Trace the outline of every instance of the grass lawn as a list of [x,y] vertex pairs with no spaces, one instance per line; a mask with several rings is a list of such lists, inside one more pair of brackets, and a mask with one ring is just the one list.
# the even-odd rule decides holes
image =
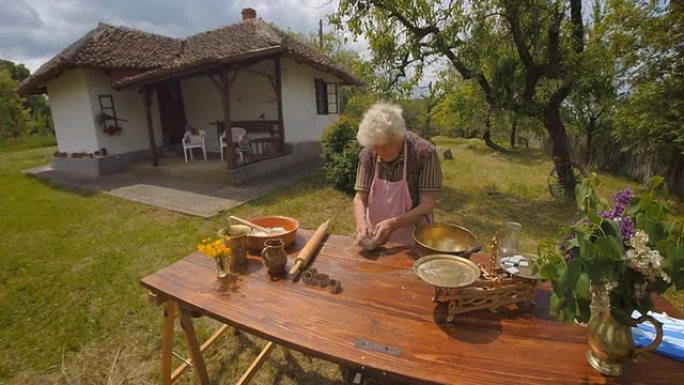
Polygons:
[[29,149],[56,145],[56,140],[55,136],[36,136],[20,137],[16,139],[8,139],[0,140],[0,153],[7,152],[12,152]]
[[[160,309],[146,303],[146,291],[139,286],[139,279],[183,257],[194,250],[195,243],[226,224],[223,216],[209,220],[188,216],[127,201],[107,195],[57,188],[20,174],[20,170],[45,164],[55,148],[0,143],[0,313],[0,383],[15,384],[73,383],[84,384],[159,383]],[[559,227],[572,221],[573,205],[552,200],[545,185],[551,165],[546,156],[534,150],[505,155],[493,153],[478,140],[443,139],[437,145],[453,149],[455,160],[443,162],[445,186],[436,220],[462,224],[471,229],[485,242],[500,231],[504,222],[514,220],[523,224],[521,246],[534,252],[538,241],[557,235]],[[326,186],[317,174],[230,211],[235,215],[249,217],[264,214],[279,214],[297,217],[305,228],[314,228],[327,218],[333,218],[331,232],[345,234],[352,233],[351,197]],[[320,360],[311,360],[295,352],[293,360],[288,362],[277,348],[252,383],[307,384],[340,384],[340,374],[337,366]],[[206,354],[210,375],[219,383],[234,383],[265,343],[261,340],[244,334],[229,333]],[[604,193],[634,184],[614,177],[604,177]],[[210,320],[202,319],[197,323],[201,339],[206,338],[216,325]],[[181,377],[181,384],[195,383],[193,373]],[[672,295],[672,299],[683,305],[682,296]],[[177,333],[178,346],[183,346],[181,333]]]

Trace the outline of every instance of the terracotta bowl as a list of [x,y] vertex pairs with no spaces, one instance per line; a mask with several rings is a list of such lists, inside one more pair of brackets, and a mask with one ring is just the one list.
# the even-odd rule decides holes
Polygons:
[[297,230],[299,227],[299,222],[294,218],[282,216],[266,216],[250,219],[251,222],[265,228],[281,227],[285,229],[285,233],[264,236],[256,235],[247,235],[247,247],[254,252],[260,253],[264,247],[264,242],[271,239],[281,239],[285,247],[287,247],[292,244],[295,240]]

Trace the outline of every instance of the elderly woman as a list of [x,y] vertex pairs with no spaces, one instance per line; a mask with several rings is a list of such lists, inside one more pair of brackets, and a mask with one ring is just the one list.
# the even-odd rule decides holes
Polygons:
[[382,245],[389,241],[402,245],[414,245],[412,231],[416,225],[431,222],[436,203],[437,194],[441,190],[442,176],[436,149],[431,143],[406,130],[401,108],[395,104],[377,103],[366,112],[359,127],[357,138],[363,149],[360,153],[355,186],[356,195],[353,201],[356,226],[355,239],[358,244],[367,235],[371,235],[376,246]]

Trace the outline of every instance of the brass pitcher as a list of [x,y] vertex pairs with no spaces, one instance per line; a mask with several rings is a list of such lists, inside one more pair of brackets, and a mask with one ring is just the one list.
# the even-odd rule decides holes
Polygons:
[[247,255],[247,248],[246,244],[247,236],[251,231],[249,227],[242,225],[232,225],[229,227],[221,229],[218,232],[219,237],[223,240],[225,246],[231,249],[229,264],[229,269],[232,274],[246,274],[248,262]]
[[276,277],[284,274],[287,261],[287,255],[284,249],[284,242],[280,239],[269,239],[264,242],[265,246],[262,251],[261,254],[264,259],[266,267],[268,268],[268,274],[273,277]]
[[[619,323],[611,316],[609,301],[606,292],[603,296],[594,294],[591,307],[591,316],[587,326],[588,334],[589,349],[586,354],[588,362],[598,371],[608,376],[619,376],[623,372],[622,362],[630,358],[636,361],[641,354],[655,350],[662,340],[663,336],[662,324],[650,316],[644,315],[633,321],[632,326]],[[643,322],[649,322],[654,325],[656,332],[655,341],[643,348],[635,348],[633,342],[632,327]]]

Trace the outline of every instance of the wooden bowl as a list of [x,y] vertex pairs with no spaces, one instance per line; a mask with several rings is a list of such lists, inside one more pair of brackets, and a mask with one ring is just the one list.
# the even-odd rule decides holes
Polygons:
[[419,226],[414,229],[413,235],[418,252],[422,256],[433,254],[443,254],[460,255],[475,246],[476,238],[474,234],[468,230],[460,226],[446,223],[433,223]]
[[299,222],[294,218],[282,216],[264,216],[261,217],[250,219],[251,222],[262,227],[268,228],[281,227],[285,229],[284,233],[263,236],[261,235],[253,235],[250,233],[247,237],[247,247],[251,250],[260,254],[264,247],[264,243],[268,240],[275,239],[281,239],[285,248],[294,243],[297,230],[299,227]]

